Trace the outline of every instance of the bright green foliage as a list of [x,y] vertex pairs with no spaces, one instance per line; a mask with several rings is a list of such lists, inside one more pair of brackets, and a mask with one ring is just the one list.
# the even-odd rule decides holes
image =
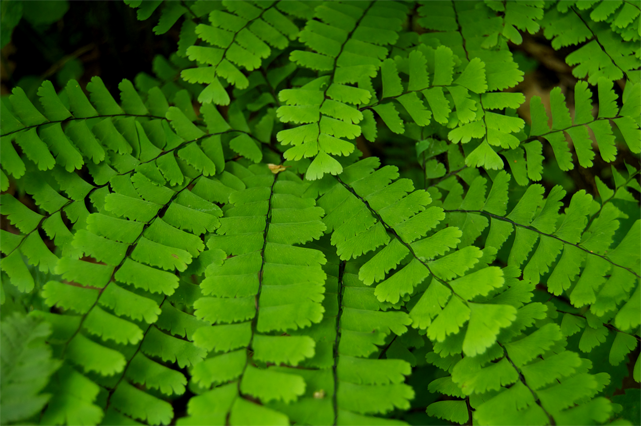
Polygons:
[[406,312],[387,311],[387,307],[376,299],[373,289],[365,287],[358,277],[358,262],[341,262],[332,252],[325,239],[320,247],[329,257],[324,269],[327,273],[326,288],[326,297],[323,302],[325,313],[323,320],[309,329],[308,333],[316,342],[316,355],[301,364],[308,368],[300,372],[308,384],[305,394],[294,404],[275,403],[271,406],[285,412],[293,422],[309,424],[377,424],[386,425],[399,424],[395,421],[374,416],[388,413],[395,408],[406,409],[414,395],[412,388],[402,382],[411,371],[411,366],[407,361],[399,359],[380,359],[385,353],[378,346],[391,343],[393,335],[405,335],[410,322]]
[[[213,264],[207,267],[201,286],[202,297],[194,303],[196,317],[214,325],[198,329],[194,337],[197,345],[210,352],[211,356],[193,368],[193,380],[203,390],[214,387],[193,400],[187,422],[194,424],[224,423],[227,418],[231,424],[260,423],[264,416],[286,422],[286,417],[276,411],[262,408],[249,401],[256,399],[264,403],[271,401],[293,402],[305,392],[305,382],[292,368],[281,371],[284,366],[296,366],[305,359],[314,356],[315,342],[307,335],[286,336],[283,332],[300,331],[322,320],[324,310],[321,304],[326,276],[321,267],[326,261],[321,252],[296,246],[321,237],[325,227],[319,219],[323,213],[312,200],[299,197],[306,187],[298,177],[288,172],[276,175],[264,167],[255,167],[255,173],[237,164],[231,164],[233,173],[242,183],[243,188],[229,195],[230,206],[216,234],[206,243],[211,250],[224,252],[233,256],[220,265]],[[215,411],[198,409],[200,399],[216,407]],[[280,365],[280,368],[259,368],[266,363]],[[250,359],[260,363],[257,367]]]
[[[474,76],[474,83],[448,89],[450,93],[454,111],[443,123],[452,130],[448,132],[448,138],[455,143],[470,144],[467,152],[466,165],[481,167],[488,169],[503,169],[504,163],[496,152],[499,149],[508,150],[517,149],[520,143],[519,133],[524,127],[524,121],[510,114],[509,110],[521,104],[525,99],[519,94],[508,94],[488,93],[516,85],[522,78],[522,73],[513,61],[505,39],[497,36],[502,32],[509,37],[514,24],[507,22],[503,26],[500,21],[492,18],[493,12],[488,8],[482,7],[474,8],[475,4],[468,2],[442,2],[437,7],[439,12],[434,14],[431,7],[426,4],[419,11],[422,16],[419,22],[425,28],[436,31],[421,35],[421,41],[427,45],[442,45],[450,48],[460,64],[462,74],[454,83],[463,78],[470,79]],[[485,35],[489,28],[490,34],[487,38],[475,36],[482,27]],[[505,18],[508,22],[511,14],[506,14]],[[480,97],[472,95],[481,93]],[[508,1],[509,9],[513,8]]]
[[604,77],[611,81],[623,78],[638,82],[640,61],[638,43],[633,43],[639,40],[639,6],[634,2],[618,2],[598,1],[596,2],[575,2],[561,2],[550,10],[542,21],[545,37],[552,39],[553,48],[581,44],[580,48],[575,51],[566,58],[567,64],[575,66],[572,73],[578,78],[588,78],[589,84],[596,84],[600,78]]
[[[153,58],[152,73],[121,81],[115,97],[97,76],[83,89],[75,80],[59,91],[46,80],[34,104],[19,86],[1,101],[0,205],[7,223],[0,232],[2,328],[2,423],[73,424],[283,425],[296,424],[386,425],[448,423],[541,425],[622,424],[637,420],[632,381],[640,382],[639,348],[641,320],[639,178],[635,157],[640,153],[639,5],[632,1],[335,1],[126,1],[142,20],[158,16],[157,35],[180,25],[177,53]],[[548,36],[554,49],[578,45],[566,59],[578,81],[568,93],[554,87],[545,102],[536,96],[529,101],[517,90],[524,77],[509,48],[527,41],[528,33]],[[382,160],[364,154],[370,141],[387,150]],[[588,176],[579,191],[565,170]]]
[[[606,374],[590,374],[586,372],[591,366],[591,361],[580,358],[576,353],[563,349],[563,336],[558,325],[545,319],[545,306],[541,304],[539,310],[521,308],[518,315],[519,328],[512,327],[503,334],[485,356],[462,358],[447,370],[452,375],[433,381],[430,385],[430,390],[435,391],[447,388],[448,382],[459,385],[458,394],[452,395],[459,398],[467,397],[472,408],[474,420],[480,424],[549,424],[552,420],[558,424],[589,424],[593,422],[601,422],[609,418],[612,408],[607,398],[593,398],[610,380]],[[436,402],[428,407],[428,413],[461,424],[467,420],[461,406],[455,409],[443,405],[447,402]],[[437,354],[432,357],[435,363]]]
[[503,12],[503,22],[502,29],[496,31],[496,33],[489,34],[490,41],[497,37],[497,33],[516,44],[522,44],[523,38],[518,30],[525,31],[531,34],[535,34],[541,27],[537,21],[544,17],[544,2],[539,0],[527,1],[511,1],[503,2],[492,0],[485,0],[485,4],[491,9],[497,12]]
[[[548,116],[539,97],[533,97],[530,102],[530,106],[532,113],[532,124],[529,136],[537,136],[545,138],[551,145],[560,168],[567,171],[574,167],[571,153],[567,144],[566,134],[574,145],[579,164],[583,167],[592,167],[594,156],[592,139],[587,130],[591,130],[603,160],[609,162],[613,161],[616,157],[617,151],[612,123],[614,123],[623,136],[628,148],[635,153],[641,153],[641,132],[631,117],[624,114],[639,104],[638,99],[634,99],[635,94],[627,97],[623,102],[623,107],[619,108],[616,103],[617,97],[612,88],[612,82],[601,78],[598,85],[599,111],[596,119],[592,114],[592,106],[588,86],[585,82],[578,82],[575,87],[574,102],[576,114],[573,120],[565,104],[565,97],[557,87],[551,93],[551,100],[552,128],[548,128]],[[639,93],[639,86],[628,88],[632,93]],[[528,159],[528,172],[531,167],[536,167]]]
[[[83,285],[75,288],[52,280],[42,288],[47,304],[68,310],[81,316],[43,313],[54,325],[55,340],[50,341],[77,367],[90,374],[94,382],[108,389],[107,403],[112,407],[135,418],[154,424],[167,424],[172,418],[172,406],[155,396],[143,393],[131,384],[143,384],[166,395],[183,394],[186,382],[183,375],[158,362],[177,362],[182,368],[201,361],[205,353],[190,342],[196,328],[204,324],[181,310],[197,299],[200,289],[187,281],[182,282],[171,272],[184,270],[204,248],[198,236],[219,227],[222,211],[216,205],[188,190],[191,184],[197,185],[205,177],[194,169],[195,175],[176,188],[171,188],[151,179],[163,179],[161,169],[147,161],[150,167],[114,176],[109,183],[110,192],[103,193],[96,212],[86,216],[86,230],[78,230],[71,243],[86,259],[93,258],[103,264],[65,257],[59,261],[56,271],[62,278]],[[74,417],[76,408],[69,402],[64,413],[51,413],[51,416]],[[58,392],[73,392],[68,387]]]
[[508,326],[515,318],[515,310],[511,306],[471,303],[478,296],[484,296],[504,284],[503,273],[500,268],[477,265],[484,253],[474,246],[448,253],[460,244],[461,231],[455,227],[438,226],[445,216],[441,207],[429,207],[431,200],[429,194],[423,191],[414,191],[410,181],[402,179],[391,183],[398,175],[391,166],[374,171],[378,161],[363,160],[345,169],[341,180],[320,198],[319,203],[328,212],[325,220],[329,229],[333,229],[332,243],[337,246],[337,254],[344,259],[355,258],[375,249],[375,254],[360,268],[359,277],[367,286],[377,282],[374,293],[379,302],[398,306],[404,301],[410,301],[413,306],[409,313],[414,326],[427,331],[427,336],[435,343],[443,343],[448,335],[457,333],[469,320],[469,333],[462,339],[463,350],[467,356],[482,354],[495,339],[500,329]]
[[[394,44],[408,10],[402,3],[388,2],[358,2],[347,5],[327,3],[316,8],[315,13],[319,20],[310,20],[299,37],[311,51],[296,50],[291,53],[290,60],[299,66],[319,71],[333,71],[330,75],[320,77],[299,88],[280,91],[279,98],[285,104],[276,111],[281,122],[298,125],[278,133],[277,138],[284,145],[294,145],[283,154],[287,160],[299,160],[303,158],[314,158],[306,174],[306,179],[315,180],[328,173],[334,175],[340,174],[343,166],[332,156],[346,156],[353,152],[355,147],[352,141],[362,133],[359,124],[364,118],[358,107],[372,102],[372,94],[367,88],[371,86],[371,79],[376,76],[380,67],[384,83],[389,66],[394,73],[396,67],[388,61],[382,62],[388,54],[387,46]],[[383,109],[381,105],[379,114],[390,117],[398,116],[394,109]]]
[[[609,362],[617,366],[638,343],[635,333],[641,323],[635,290],[639,285],[639,265],[633,253],[638,253],[639,220],[622,220],[628,217],[617,208],[614,199],[630,200],[629,185],[639,173],[631,168],[629,178],[618,177],[616,192],[600,183],[601,203],[594,201],[591,196],[582,191],[575,193],[564,211],[559,211],[566,191],[557,186],[544,199],[544,188],[532,184],[517,203],[509,203],[508,186],[509,175],[503,172],[496,175],[490,188],[485,178],[477,177],[463,199],[461,184],[453,180],[447,185],[439,185],[450,192],[443,203],[447,217],[451,224],[469,226],[470,241],[476,238],[486,229],[485,250],[509,250],[507,256],[508,269],[522,270],[523,283],[530,286],[544,284],[550,294],[564,297],[573,307],[583,308],[584,316],[570,306],[558,308],[567,311],[559,322],[565,335],[570,336],[579,332],[578,350],[588,352],[605,342],[608,335],[613,334],[614,341],[610,340]],[[606,328],[607,321],[612,321],[614,327]],[[458,193],[456,202],[449,197]],[[515,205],[510,211],[505,207]]]

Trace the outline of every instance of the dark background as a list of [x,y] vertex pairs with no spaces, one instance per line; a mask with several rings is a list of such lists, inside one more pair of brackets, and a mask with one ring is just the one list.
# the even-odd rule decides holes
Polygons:
[[[134,10],[121,1],[70,1],[68,9],[62,18],[52,24],[33,24],[24,16],[14,30],[10,42],[2,50],[2,95],[9,94],[12,88],[19,85],[29,94],[44,80],[51,80],[57,89],[61,89],[70,78],[76,78],[84,86],[94,75],[99,75],[112,93],[118,93],[117,84],[124,78],[132,80],[140,72],[152,73],[151,65],[153,57],[157,54],[168,56],[176,50],[178,29],[174,28],[162,36],[157,36],[151,31],[157,21],[154,17],[145,21],[138,21]],[[48,2],[30,1],[23,3],[23,7],[46,7]]]

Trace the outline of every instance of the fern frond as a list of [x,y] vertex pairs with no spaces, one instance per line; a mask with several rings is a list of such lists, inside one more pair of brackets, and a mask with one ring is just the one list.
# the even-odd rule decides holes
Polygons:
[[[444,87],[449,92],[456,107],[459,120],[464,123],[471,119],[473,105],[463,106],[471,92],[477,94],[485,92],[487,88],[485,77],[484,65],[477,57],[461,68],[455,77],[453,52],[445,46],[440,46],[436,49],[421,44],[405,58],[387,59],[383,62],[381,69],[382,79],[382,93],[381,100],[360,109],[366,111],[370,109],[376,112],[387,126],[395,133],[403,134],[405,130],[404,120],[399,115],[399,111],[408,116],[419,127],[429,126],[433,114],[437,122],[447,125],[450,112],[450,104],[443,91]],[[404,83],[399,72],[401,68],[410,79]],[[434,75],[431,85],[429,75]],[[418,98],[418,93],[422,93],[422,98]],[[429,109],[423,102],[424,97]],[[397,104],[401,107],[400,111]]]
[[[421,35],[421,41],[428,45],[443,45],[449,47],[462,63],[467,66],[459,78],[479,79],[482,69],[485,82],[473,91],[477,93],[490,92],[515,85],[522,79],[522,75],[508,50],[506,40],[497,36],[504,28],[500,21],[496,20],[490,8],[462,2],[444,2],[436,6],[437,13],[433,12],[431,3],[420,8],[421,17],[419,22],[423,27],[437,31]],[[507,151],[517,148],[523,138],[520,133],[525,123],[508,109],[503,113],[493,112],[489,110],[502,110],[520,105],[525,99],[517,93],[503,99],[497,93],[484,93],[478,98],[470,95],[466,87],[455,87],[449,89],[455,108],[455,114],[451,114],[447,126],[454,129],[449,132],[448,137],[452,142],[466,144],[464,148],[466,155],[465,163],[470,166],[496,170],[503,169],[504,163],[496,151],[500,149]],[[477,35],[481,33],[491,35],[485,38]],[[492,51],[486,48],[497,45]],[[513,33],[506,29],[508,35]]]
[[[589,16],[592,21],[597,22],[605,22],[610,25],[610,29],[614,32],[619,34],[625,41],[635,41],[639,39],[638,27],[640,20],[640,10],[639,5],[632,1],[613,2],[601,1],[597,1],[590,4],[575,3],[574,7],[580,11],[592,9]],[[559,10],[563,12],[567,12],[569,4]]]
[[[485,4],[491,9],[497,12],[502,12],[503,26],[499,33],[504,37],[516,44],[522,44],[522,37],[518,30],[527,31],[531,34],[535,34],[541,28],[538,22],[544,17],[544,2],[539,0],[529,1],[510,1],[502,2],[494,0],[485,0]],[[497,33],[488,35],[488,41],[497,37]]]
[[[135,204],[125,204],[122,213],[126,218],[134,218],[137,209],[147,209],[147,215],[153,214],[153,203],[164,204],[173,193],[165,184],[183,184],[187,176],[194,178],[199,174],[212,175],[224,169],[224,156],[221,135],[244,136],[247,145],[262,158],[258,147],[245,132],[231,133],[231,128],[215,108],[203,108],[203,119],[211,136],[192,123],[196,118],[188,98],[176,96],[177,106],[170,106],[165,100],[167,118],[151,116],[145,102],[127,80],[120,83],[122,107],[115,101],[97,77],[88,86],[91,102],[74,82],[69,83],[65,93],[70,100],[70,110],[65,107],[49,82],[45,82],[40,89],[40,99],[46,113],[54,122],[48,121],[20,91],[11,97],[23,122],[2,140],[9,162],[2,161],[4,169],[13,171],[16,178],[27,172],[21,180],[27,193],[31,195],[44,215],[31,211],[7,194],[2,196],[3,211],[22,233],[21,237],[8,234],[2,246],[4,255],[1,265],[18,288],[26,292],[34,288],[34,282],[19,254],[24,254],[31,265],[39,266],[40,270],[53,272],[58,258],[44,245],[38,231],[41,227],[63,250],[63,254],[78,257],[81,252],[71,243],[73,235],[61,220],[63,212],[75,225],[75,230],[84,228],[89,212],[84,203],[89,197],[99,210],[105,202],[107,188],[99,187],[108,184],[118,188],[117,192],[146,200]],[[210,204],[203,205],[185,192],[166,212],[166,218],[174,223],[183,222],[186,230],[201,234],[213,227]],[[55,165],[49,170],[39,170],[28,146],[22,146],[23,157],[17,156],[10,139],[29,133],[37,139],[39,133],[47,144],[60,138],[68,147],[50,144],[51,152],[58,154]],[[69,152],[77,152],[80,162],[73,167],[81,167],[85,161],[94,183],[88,182],[75,173],[67,161]],[[148,103],[165,96],[158,90],[151,89]],[[193,202],[199,210],[183,208]],[[252,151],[240,150],[249,157]],[[50,152],[45,148],[36,155]],[[131,180],[126,175],[136,171]],[[74,151],[73,144],[83,149]]]
[[[574,194],[569,206],[563,214],[559,214],[560,203],[566,192],[556,186],[548,195],[547,200],[543,198],[544,188],[532,184],[511,211],[507,214],[509,174],[502,172],[496,175],[486,199],[486,178],[479,177],[473,182],[467,196],[462,199],[460,190],[453,189],[461,184],[455,183],[449,188],[449,193],[442,203],[449,223],[457,225],[463,223],[475,226],[467,230],[471,243],[490,225],[485,246],[498,250],[509,240],[511,245],[507,261],[509,266],[522,269],[523,279],[534,284],[545,282],[549,292],[555,295],[567,294],[573,306],[580,307],[589,305],[591,313],[607,321],[615,316],[615,324],[623,331],[636,328],[639,324],[639,308],[636,301],[631,301],[623,307],[619,307],[620,303],[629,297],[633,289],[638,286],[639,272],[637,262],[626,256],[637,252],[635,239],[639,231],[639,220],[626,221],[626,227],[617,232],[625,215],[610,202],[614,196],[614,192],[606,193],[604,184],[604,198],[601,205],[593,200],[591,196],[581,191]],[[632,169],[628,180],[619,175],[617,193],[623,200],[629,196],[626,190],[627,183],[633,180],[638,171]],[[467,209],[464,205],[477,207]],[[514,240],[509,236],[514,233]]]
[[[159,130],[165,117],[151,115],[129,81],[125,80],[120,84],[122,107],[116,102],[98,77],[94,77],[88,86],[91,102],[85,95],[75,81],[71,80],[61,94],[56,94],[51,83],[47,81],[43,83],[38,92],[44,111],[44,115],[27,99],[25,93],[19,88],[9,97],[11,108],[3,101],[2,145],[3,149],[3,168],[17,179],[25,173],[24,161],[17,154],[11,142],[15,142],[21,149],[25,157],[31,161],[42,171],[51,170],[57,165],[69,172],[80,169],[85,163],[93,175],[105,174],[103,162],[109,157],[113,166],[119,168],[118,164],[127,161],[132,156],[145,160],[156,149],[154,145],[163,148],[167,142]],[[134,123],[143,117],[151,120],[145,121],[145,129],[152,134],[153,146],[146,134],[140,142],[138,132],[146,133]],[[68,100],[68,106],[62,103],[62,95]]]
[[218,105],[228,105],[231,100],[220,81],[219,77],[224,78],[230,84],[240,89],[248,88],[249,80],[237,67],[241,67],[251,71],[260,67],[263,61],[273,53],[270,47],[282,50],[288,46],[289,40],[298,36],[299,28],[291,21],[298,17],[311,18],[313,9],[304,2],[297,1],[293,3],[276,1],[269,2],[223,1],[224,10],[214,10],[209,14],[210,25],[200,23],[195,29],[197,36],[209,45],[190,46],[187,50],[188,58],[198,63],[200,67],[184,69],[180,74],[185,81],[193,83],[204,83],[208,86],[201,92],[198,99],[203,103],[213,102]]
[[299,88],[282,90],[278,96],[285,104],[277,110],[278,118],[285,123],[292,123],[299,126],[280,131],[277,135],[278,141],[285,145],[294,145],[285,152],[286,160],[299,160],[303,158],[314,158],[306,173],[306,180],[316,180],[329,173],[335,175],[342,171],[342,166],[333,156],[346,156],[354,151],[354,144],[348,141],[361,135],[361,128],[357,125],[363,118],[363,114],[356,109],[357,105],[367,104],[372,96],[368,88],[372,77],[376,76],[382,60],[386,58],[388,51],[386,47],[395,42],[408,9],[402,4],[390,2],[365,2],[356,4],[325,4],[315,8],[315,16],[320,20],[309,20],[299,37],[311,51],[292,51],[290,60],[302,67],[324,72],[329,71],[330,75],[320,77]]
[[[519,308],[516,320],[512,325],[501,332],[496,343],[482,356],[460,358],[446,370],[452,374],[434,381],[429,386],[430,391],[447,393],[459,399],[454,401],[436,402],[428,407],[429,414],[462,424],[471,416],[478,422],[484,424],[545,424],[602,423],[607,420],[612,409],[609,400],[594,397],[610,380],[606,373],[588,374],[592,364],[589,360],[580,358],[576,353],[565,350],[566,343],[560,327],[552,321],[545,305],[535,303]],[[428,354],[428,360],[443,369],[438,354]],[[590,409],[597,404],[599,409]],[[467,403],[474,411],[469,411]]]
[[[195,176],[188,178],[177,188],[171,188],[163,178],[160,169],[150,162],[130,175],[115,175],[109,182],[110,191],[95,192],[94,203],[99,211],[86,217],[86,229],[75,232],[72,244],[84,258],[93,258],[101,264],[65,257],[58,262],[57,271],[64,279],[77,283],[74,287],[54,281],[45,284],[44,293],[47,304],[79,314],[80,316],[47,314],[46,318],[54,324],[54,338],[51,343],[58,346],[67,359],[91,375],[91,379],[109,390],[106,405],[129,416],[154,424],[168,424],[173,416],[171,405],[136,388],[133,384],[141,384],[167,395],[183,394],[186,382],[184,375],[162,364],[176,362],[182,367],[200,362],[205,353],[191,343],[194,331],[205,324],[187,312],[199,296],[199,289],[192,284],[180,283],[173,271],[183,271],[204,248],[200,235],[211,232],[219,226],[222,212],[218,206],[188,190],[192,186],[202,188],[199,182],[205,169]],[[62,394],[73,390],[64,388]]]
[[397,408],[406,409],[414,395],[413,390],[402,381],[410,371],[410,364],[400,359],[383,359],[386,347],[393,341],[392,334],[404,335],[410,322],[407,313],[389,310],[389,304],[379,302],[374,295],[374,289],[366,287],[358,277],[359,264],[355,262],[341,262],[333,253],[325,237],[318,246],[329,258],[324,268],[328,276],[326,283],[327,289],[323,303],[326,313],[320,323],[312,325],[309,329],[299,331],[312,337],[316,343],[316,355],[302,362],[303,370],[298,370],[307,383],[305,394],[292,404],[273,403],[269,405],[287,414],[290,420],[297,423],[316,424],[406,424],[397,420],[375,417]]
[[[515,319],[512,306],[470,303],[479,295],[485,295],[504,284],[503,273],[498,267],[486,267],[491,260],[485,259],[482,251],[475,247],[462,247],[457,251],[447,254],[450,250],[460,245],[461,230],[451,226],[432,233],[444,218],[443,209],[436,207],[426,207],[432,202],[429,194],[424,191],[413,191],[412,182],[404,178],[392,183],[398,176],[397,171],[390,166],[374,171],[378,164],[377,159],[371,157],[346,168],[336,184],[319,199],[319,203],[326,211],[325,222],[332,233],[332,244],[336,245],[338,255],[343,259],[355,258],[383,246],[359,271],[359,277],[368,285],[378,283],[374,292],[379,301],[397,304],[413,300],[410,315],[416,328],[427,329],[428,338],[442,343],[448,335],[456,334],[464,324],[470,321],[469,330],[463,343],[463,350],[470,356],[484,352],[494,341],[500,329],[508,326]],[[441,305],[434,303],[435,299],[441,301]]]
[[[559,89],[554,89],[551,93],[551,104],[552,128],[548,127],[548,117],[540,98],[534,96],[530,102],[530,108],[532,112],[532,124],[529,137],[544,137],[552,147],[559,166],[562,170],[570,170],[574,168],[572,157],[566,139],[566,134],[571,138],[578,158],[579,164],[584,167],[592,167],[594,156],[591,139],[588,132],[588,128],[592,131],[603,160],[610,162],[616,158],[617,151],[612,123],[618,128],[630,150],[634,153],[641,153],[641,146],[639,142],[641,135],[638,125],[630,116],[624,115],[631,111],[637,111],[639,100],[632,97],[625,97],[621,109],[616,104],[617,97],[612,88],[612,83],[602,78],[598,83],[599,111],[597,118],[593,117],[589,91],[586,82],[578,82],[575,88],[575,97],[576,113],[573,120],[566,105],[565,98]],[[631,84],[630,93],[637,93],[639,89],[638,85]]]
[[[492,34],[493,30],[497,33],[502,30],[501,21],[494,19],[494,14],[485,4],[478,7],[474,4],[463,3],[451,1],[442,3],[437,6],[427,3],[419,9],[420,18],[419,24],[427,29],[435,30],[437,32],[421,34],[421,41],[428,45],[434,45],[436,39],[440,44],[450,47],[456,56],[462,61],[477,58],[484,63],[487,80],[488,91],[495,91],[507,87],[511,87],[521,81],[523,73],[519,70],[510,53],[504,39],[498,41],[496,36],[485,37],[478,34]],[[492,50],[485,49],[495,45],[498,49]],[[483,31],[477,30],[484,27]]]
[[549,9],[542,21],[545,36],[552,40],[552,46],[556,49],[564,46],[575,45],[588,41],[565,59],[568,65],[578,65],[571,70],[578,79],[587,77],[590,84],[595,84],[602,78],[612,81],[625,78],[633,82],[638,81],[641,62],[638,45],[630,40],[638,41],[638,32],[633,37],[629,29],[623,40],[611,27],[617,27],[620,31],[636,18],[638,28],[638,19],[639,9],[631,4],[626,2],[620,13],[625,13],[618,18],[614,18],[617,24],[609,25],[600,21],[611,12],[612,5],[605,5],[604,2],[591,13],[588,13],[584,6],[559,3],[556,8]]
[[[231,255],[221,264],[212,263],[205,271],[206,278],[201,285],[203,296],[194,303],[196,317],[213,325],[200,328],[194,335],[196,344],[210,352],[211,356],[193,368],[194,382],[205,392],[190,402],[188,424],[207,422],[239,424],[260,423],[266,419],[278,423],[288,422],[282,413],[251,402],[256,399],[264,403],[276,400],[291,403],[305,393],[306,383],[299,371],[285,366],[297,366],[304,360],[314,356],[316,343],[306,334],[309,327],[323,318],[323,295],[326,275],[321,266],[327,261],[320,251],[295,246],[319,238],[326,227],[320,220],[323,213],[311,199],[300,198],[306,186],[298,177],[288,172],[273,173],[266,167],[253,166],[249,169],[232,162],[227,167],[241,180],[243,188],[230,194],[230,204],[216,234],[207,241],[208,248]],[[216,405],[215,411],[201,409],[201,401]],[[270,367],[270,363],[283,367]]]

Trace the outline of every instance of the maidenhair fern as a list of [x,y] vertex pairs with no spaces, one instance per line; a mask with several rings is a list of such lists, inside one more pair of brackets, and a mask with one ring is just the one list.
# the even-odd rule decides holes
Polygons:
[[[157,56],[151,65],[153,73],[120,82],[118,97],[96,76],[83,88],[74,79],[59,91],[46,80],[32,100],[19,86],[2,99],[0,183],[3,224],[0,241],[2,278],[2,422],[8,424],[348,425],[450,424],[628,424],[638,418],[639,342],[641,338],[639,156],[641,152],[640,5],[637,1],[283,1],[125,1],[141,19],[158,19],[153,31],[160,36],[175,28],[179,48],[168,58]],[[534,33],[547,37],[553,49],[570,48],[566,60],[576,81],[570,92],[557,88],[529,99],[518,89],[525,76],[513,51]],[[369,141],[388,147],[415,145],[416,161],[406,156],[401,168],[369,155]],[[592,178],[592,187],[577,190],[561,183],[562,172],[577,171]]]

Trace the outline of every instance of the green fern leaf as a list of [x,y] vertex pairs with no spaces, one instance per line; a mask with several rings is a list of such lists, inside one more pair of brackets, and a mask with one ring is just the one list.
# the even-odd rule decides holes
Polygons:
[[[301,40],[311,49],[318,53],[295,51],[290,55],[293,61],[304,67],[320,70],[338,70],[355,66],[368,66],[370,77],[388,53],[384,46],[391,44],[396,40],[401,21],[407,12],[404,6],[396,3],[371,3],[362,7],[350,6],[343,10],[338,6],[323,5],[317,8],[322,23],[312,20],[300,34]],[[297,90],[308,90],[316,93],[303,97],[303,93],[288,93],[283,100],[296,106],[281,106],[277,112],[282,121],[293,123],[312,123],[300,127],[279,132],[278,138],[282,143],[295,145],[286,152],[286,158],[315,157],[307,174],[307,179],[318,179],[327,173],[336,174],[342,170],[331,156],[339,153],[320,142],[322,134],[339,139],[353,139],[361,134],[361,128],[351,123],[360,116],[349,104],[357,105],[369,102],[371,95],[368,91],[344,84],[353,83],[353,79],[344,77],[342,71],[329,77],[322,77]],[[381,106],[375,110],[391,121],[396,131],[402,131],[391,104],[385,107]],[[387,94],[397,92],[399,87],[394,62],[387,61],[385,74],[396,79],[397,87]],[[372,26],[384,23],[376,17],[384,12],[391,17],[382,28],[378,27],[376,36],[371,30]],[[339,108],[354,112],[347,115],[341,114],[339,120],[328,118]],[[296,146],[302,143],[309,144],[304,150]],[[328,99],[334,101],[329,106],[325,106]],[[352,150],[343,149],[341,155]]]
[[[273,368],[266,369],[247,366],[247,349],[250,344],[256,360],[294,366],[314,355],[314,341],[305,335],[289,337],[267,334],[276,331],[304,329],[320,321],[324,310],[320,304],[325,274],[320,267],[326,260],[320,252],[292,246],[318,238],[325,228],[320,220],[323,211],[313,206],[313,200],[299,198],[305,187],[294,175],[286,173],[274,176],[266,167],[249,170],[237,164],[233,166],[236,175],[241,176],[247,188],[229,195],[233,207],[228,210],[216,235],[209,240],[208,245],[234,255],[222,264],[208,266],[202,286],[204,297],[195,302],[196,316],[216,325],[199,329],[194,336],[199,346],[209,349],[214,348],[228,352],[210,358],[194,370],[195,380],[203,387],[222,384],[232,380],[238,380],[240,391],[266,402],[273,400],[288,402],[296,400],[305,390],[304,381],[291,370],[286,373]],[[225,409],[234,416],[238,409],[235,405]],[[219,395],[223,388],[216,388],[210,393]],[[296,304],[299,298],[309,301]]]

